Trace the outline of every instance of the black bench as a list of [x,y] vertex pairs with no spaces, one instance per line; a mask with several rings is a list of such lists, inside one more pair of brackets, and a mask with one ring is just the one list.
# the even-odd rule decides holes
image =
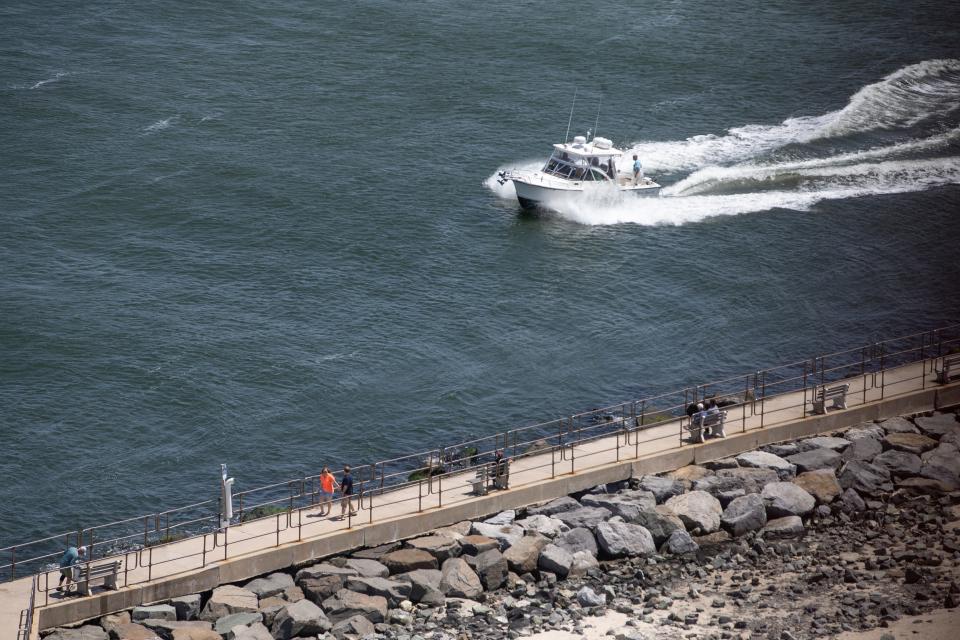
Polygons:
[[949,383],[953,378],[960,377],[960,353],[948,355],[943,357],[940,369],[934,369],[937,374],[937,382],[944,384]]
[[727,411],[709,412],[704,411],[693,415],[690,419],[690,423],[684,427],[690,432],[692,441],[699,443],[705,442],[705,436],[710,435],[725,438],[724,424],[727,415]]
[[[826,414],[828,409],[846,409],[846,396],[849,388],[849,384],[843,384],[831,387],[823,386],[816,389],[812,405],[814,414]],[[833,402],[828,408],[827,404],[828,402]]]
[[84,596],[90,595],[91,591],[91,583],[96,580],[101,580],[104,588],[115,590],[117,587],[117,577],[122,565],[121,560],[115,560],[111,562],[94,565],[89,563],[76,567],[77,574],[76,581],[78,593]]
[[484,465],[478,468],[475,478],[467,481],[472,487],[472,493],[475,495],[486,495],[489,490],[500,490],[509,488],[509,460],[505,459],[498,462],[493,462]]

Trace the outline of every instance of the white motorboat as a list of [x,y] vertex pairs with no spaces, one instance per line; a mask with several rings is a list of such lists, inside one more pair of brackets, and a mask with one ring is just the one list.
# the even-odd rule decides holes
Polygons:
[[499,173],[499,183],[513,182],[520,205],[525,208],[555,208],[563,202],[589,194],[601,195],[605,193],[616,192],[641,196],[657,196],[662,186],[641,173],[636,178],[633,173],[633,157],[624,157],[626,152],[613,146],[609,139],[596,137],[588,143],[585,136],[576,136],[572,143],[554,144],[554,151],[541,170],[525,170],[513,169]]

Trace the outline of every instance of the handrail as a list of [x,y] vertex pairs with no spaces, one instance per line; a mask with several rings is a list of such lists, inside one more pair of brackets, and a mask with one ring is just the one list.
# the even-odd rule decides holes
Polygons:
[[[359,509],[369,510],[369,521],[373,522],[373,496],[377,496],[376,509],[392,504],[383,497],[417,485],[421,510],[442,503],[444,491],[450,492],[450,478],[473,472],[487,464],[497,450],[503,450],[509,459],[544,453],[550,455],[552,469],[560,462],[574,471],[580,446],[617,434],[617,459],[623,446],[638,447],[641,432],[675,422],[682,446],[688,405],[710,396],[734,400],[729,426],[739,423],[745,430],[748,417],[759,416],[761,429],[780,415],[806,409],[808,392],[849,370],[850,376],[874,376],[907,364],[936,361],[950,345],[960,344],[960,322],[939,329],[911,334],[706,383],[536,423],[452,445],[356,466]],[[18,565],[40,576],[46,572],[38,565],[61,554],[63,548],[24,559],[16,557],[36,546],[49,548],[74,539],[91,547],[90,561],[96,559],[94,549],[103,550],[100,557],[109,557],[139,549],[151,551],[146,559],[139,553],[142,564],[152,566],[162,562],[153,560],[153,550],[183,539],[204,537],[203,552],[188,555],[202,555],[204,563],[215,559],[207,558],[206,537],[213,533],[213,552],[222,547],[224,559],[228,556],[226,529],[217,534],[218,500],[205,500],[181,507],[125,519],[1,548],[0,570],[15,578]],[[295,527],[299,536],[312,522],[303,523],[302,510],[316,507],[317,493],[314,474],[248,489],[233,494],[240,502],[238,514],[247,514],[259,506],[278,505],[261,518],[277,518],[277,541],[283,532]],[[143,530],[134,533],[128,529],[95,541],[95,532],[142,522]],[[771,400],[803,390],[803,401],[778,407],[768,406]],[[426,472],[421,479],[411,479],[410,469],[399,468],[402,461],[417,460],[416,471]],[[883,375],[864,386],[864,399],[868,389],[879,389],[882,395],[888,384]],[[187,529],[203,522],[201,531]],[[182,532],[182,538],[172,537],[171,532]],[[142,538],[142,546],[129,541]],[[903,343],[919,340],[919,346]],[[280,529],[280,514],[286,513]],[[345,522],[353,527],[353,517]]]

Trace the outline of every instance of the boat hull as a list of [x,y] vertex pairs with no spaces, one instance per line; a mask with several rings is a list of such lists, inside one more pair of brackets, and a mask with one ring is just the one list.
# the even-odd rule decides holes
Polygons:
[[[533,184],[514,178],[513,183],[519,203],[524,209],[555,209],[564,203],[590,195],[587,189],[581,187],[557,188],[540,184]],[[662,187],[654,182],[649,185],[639,186],[617,189],[621,193],[644,197],[658,196]]]

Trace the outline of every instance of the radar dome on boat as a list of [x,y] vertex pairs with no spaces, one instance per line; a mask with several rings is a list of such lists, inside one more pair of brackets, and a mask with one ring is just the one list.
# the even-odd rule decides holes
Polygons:
[[610,149],[612,146],[612,141],[608,139],[601,137],[595,137],[592,143],[596,148],[601,149]]
[[584,136],[575,136],[574,141],[573,141],[575,146],[582,146],[582,145],[586,144],[586,137]]

